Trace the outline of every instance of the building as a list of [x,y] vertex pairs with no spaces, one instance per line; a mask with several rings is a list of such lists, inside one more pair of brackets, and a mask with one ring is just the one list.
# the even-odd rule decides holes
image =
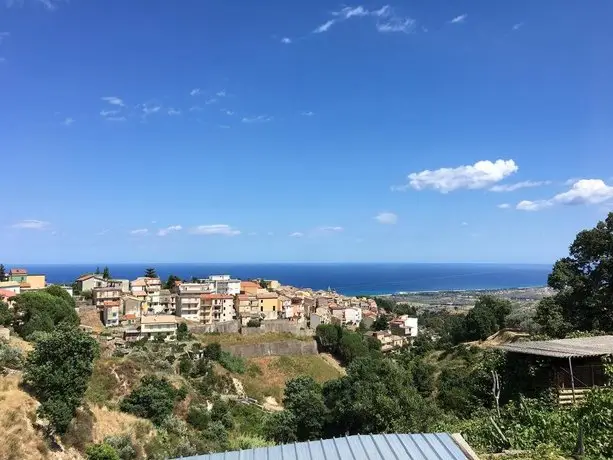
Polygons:
[[208,291],[212,293],[227,295],[238,295],[241,291],[241,281],[237,279],[233,279],[228,275],[212,275],[207,278],[202,279],[198,279],[198,283],[203,284],[208,286]]
[[14,300],[14,296],[19,295],[12,290],[4,289],[0,289],[0,301],[5,302],[11,309],[13,306]]
[[395,335],[388,331],[375,331],[369,333],[370,336],[373,337],[379,341],[381,345],[381,352],[387,352],[401,348],[407,344],[407,338]]
[[202,294],[200,298],[201,302],[200,310],[201,312],[201,321],[205,324],[213,324],[213,323],[230,321],[236,318],[236,314],[234,306],[234,296],[222,294]]
[[294,307],[293,307],[291,298],[287,296],[283,295],[278,295],[278,301],[280,309],[280,316],[281,318],[293,320],[295,315]]
[[178,296],[167,289],[161,289],[159,296],[159,301],[162,311],[167,314],[176,314],[176,297]]
[[418,336],[418,318],[414,317],[410,317],[407,315],[402,315],[389,322],[389,326],[391,333],[396,335],[414,338]]
[[150,339],[160,336],[164,337],[165,340],[172,340],[176,339],[177,319],[175,315],[151,315],[149,316],[143,316],[140,321],[140,325],[139,330],[141,339],[142,338],[146,337]]
[[535,397],[553,390],[558,393],[558,402],[562,405],[571,404],[579,402],[584,398],[587,391],[595,387],[605,386],[609,380],[605,371],[606,357],[613,354],[613,335],[539,341],[528,341],[509,343],[497,346],[509,355],[506,359],[512,359],[525,369],[518,369],[525,372],[524,387],[521,391],[528,397]]
[[74,291],[72,286],[66,285],[58,285],[67,292],[68,292],[71,297],[74,296]]
[[279,281],[275,280],[264,280],[267,284],[268,288],[272,290],[276,290],[281,288],[281,285]]
[[117,287],[97,287],[92,290],[92,299],[93,303],[97,308],[102,309],[106,301],[112,301],[117,303],[117,307],[119,307],[122,294],[121,288]]
[[258,282],[250,281],[241,281],[240,286],[240,294],[256,295],[258,291],[261,287]]
[[176,287],[178,293],[175,298],[176,310],[176,315],[190,321],[201,321],[201,294],[210,293],[208,284],[199,283],[182,283]]
[[261,319],[266,320],[273,320],[278,319],[279,309],[279,297],[277,293],[266,291],[268,290],[260,289],[256,295],[259,307],[259,314]]
[[12,268],[9,272],[8,280],[11,281],[19,283],[26,283],[28,274],[27,270],[22,268]]
[[35,290],[44,289],[46,286],[46,279],[45,275],[35,274],[27,274],[25,282],[21,282],[20,285],[22,289],[29,290]]
[[109,279],[107,282],[109,287],[118,287],[121,289],[122,293],[126,294],[130,293],[130,280],[126,279]]
[[260,319],[259,311],[259,303],[256,295],[244,294],[239,294],[234,297],[234,304],[236,313],[241,322],[242,326],[246,326],[250,319]]
[[[107,327],[119,326],[120,322],[120,317],[122,316],[121,309],[121,302],[118,298],[117,300],[106,300],[102,301],[98,307],[101,309],[101,315],[103,324]],[[101,288],[99,289],[109,289],[109,288]],[[111,290],[116,288],[110,288]]]
[[362,310],[357,306],[351,306],[344,309],[345,320],[345,324],[359,325],[362,320]]
[[8,281],[2,281],[4,282],[0,282],[0,289],[11,291],[15,293],[16,294],[20,294],[21,290],[20,282]]
[[106,287],[108,284],[107,280],[104,280],[101,275],[91,274],[85,274],[76,279],[76,284],[77,290],[80,292],[92,291],[95,287]]
[[438,433],[419,433],[415,434],[378,434],[356,435],[330,439],[318,440],[261,448],[255,448],[238,451],[182,457],[182,460],[222,460],[226,459],[279,460],[327,459],[332,460],[410,460],[414,459],[427,460],[479,460],[478,456],[460,434]]
[[142,315],[142,311],[144,303],[144,298],[130,295],[125,295],[121,298],[123,306],[122,311],[123,315],[132,315],[135,317],[140,318]]

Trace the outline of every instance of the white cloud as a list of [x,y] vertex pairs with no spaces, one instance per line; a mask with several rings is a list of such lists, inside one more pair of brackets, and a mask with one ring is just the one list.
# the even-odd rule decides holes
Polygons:
[[226,97],[227,94],[225,89],[223,89],[219,91],[216,94],[216,96],[221,97]]
[[148,234],[148,229],[144,228],[139,229],[131,230],[129,233],[132,235],[144,235]]
[[116,105],[121,107],[125,107],[124,101],[120,98],[113,96],[106,96],[108,97],[103,97],[100,99],[112,105]]
[[17,229],[25,229],[42,230],[50,226],[49,222],[37,220],[24,220],[11,225],[11,227]]
[[[513,160],[505,160],[499,159],[494,162],[488,160],[484,161],[479,161],[472,165],[465,165],[453,168],[442,168],[435,170],[426,170],[416,173],[408,174],[409,186],[417,190],[421,190],[430,188],[445,193],[459,189],[479,189],[487,187],[518,171],[518,167]],[[396,190],[401,190],[405,188],[397,186]]]
[[330,232],[341,232],[344,230],[343,227],[337,226],[323,226],[318,228],[318,230],[321,232],[329,233]]
[[512,184],[502,184],[493,186],[489,190],[493,192],[511,192],[519,189],[537,187],[545,185],[549,185],[552,181],[525,181]]
[[206,103],[204,104],[208,105],[213,104],[217,102],[217,99],[215,98],[210,98],[204,102]]
[[379,223],[388,225],[392,225],[397,223],[398,217],[395,213],[389,212],[382,212],[378,214],[375,218]]
[[515,31],[519,30],[523,25],[523,22],[519,22],[521,23],[517,23],[512,26],[512,30]]
[[301,112],[301,115],[305,116],[310,117],[315,115],[314,112],[310,111],[305,111]]
[[606,184],[603,180],[597,179],[582,179],[575,182],[572,186],[570,190],[556,195],[549,199],[533,201],[523,200],[516,205],[516,209],[527,211],[536,211],[556,205],[590,205],[608,202],[613,202],[613,187]]
[[262,123],[271,121],[274,118],[271,116],[263,115],[259,115],[257,116],[247,117],[243,117],[242,120],[243,123]]
[[463,221],[462,223],[461,221],[461,226],[468,226],[469,224],[467,222]]
[[397,17],[392,17],[382,22],[378,22],[376,27],[379,32],[388,33],[395,32],[410,33],[415,30],[416,22],[414,19],[406,17],[407,18]]
[[234,111],[227,109],[221,109],[221,113],[222,112],[227,115],[230,116],[234,115],[235,113]]
[[171,108],[170,107],[167,111],[168,115],[173,116],[181,115],[181,111],[177,109]]
[[223,129],[230,129],[231,127],[230,125],[220,124],[216,126],[218,126],[218,128]]
[[110,121],[119,122],[123,122],[127,121],[126,117],[122,116],[112,116],[110,117],[106,117],[105,120]]
[[333,19],[327,21],[313,30],[313,33],[322,33],[328,31],[336,22],[337,21]]
[[182,230],[182,226],[180,225],[174,225],[161,229],[159,229],[157,233],[158,236],[165,236],[169,234],[170,233]]
[[300,232],[294,232],[289,235],[290,237],[299,238],[300,238],[304,236],[304,233]]
[[211,225],[202,225],[195,227],[190,230],[190,233],[202,235],[214,235],[235,236],[241,233],[239,230],[235,229],[229,225],[225,224],[213,224]]
[[464,23],[468,15],[469,14],[462,14],[460,15],[455,17],[449,21],[450,23],[455,24],[460,23]]
[[291,44],[292,42],[292,40],[288,37],[284,37],[280,39],[283,44]]
[[114,116],[120,113],[120,110],[101,110],[100,113],[101,116],[104,117]]
[[139,107],[141,107],[144,117],[158,112],[163,108],[159,105],[155,105],[143,104]]
[[69,117],[66,117],[62,123],[63,125],[68,126],[72,125],[75,121],[73,118]]
[[510,204],[506,203],[503,203],[496,206],[501,209],[506,209],[510,208]]
[[95,234],[97,236],[102,236],[106,234],[111,230],[108,229],[104,229],[100,231]]
[[202,94],[201,89],[199,88],[195,88],[191,90],[190,93],[191,96],[197,96]]
[[268,237],[269,236],[273,236],[275,234],[272,232],[267,232]]
[[0,44],[2,43],[4,39],[10,36],[10,32],[0,32]]
[[203,109],[202,107],[198,106],[193,106],[189,108],[190,113],[191,112],[202,111]]

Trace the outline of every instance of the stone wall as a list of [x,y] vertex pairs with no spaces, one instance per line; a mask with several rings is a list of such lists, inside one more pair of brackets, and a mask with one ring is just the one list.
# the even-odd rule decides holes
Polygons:
[[315,340],[302,341],[300,340],[289,340],[284,341],[256,344],[222,345],[222,349],[235,355],[247,358],[253,357],[272,356],[307,355],[316,355],[318,352]]
[[240,321],[228,321],[226,322],[222,322],[214,323],[210,325],[206,324],[194,324],[188,323],[188,328],[190,332],[195,333],[210,333],[214,332],[223,333],[239,333],[240,327]]
[[260,327],[242,327],[241,334],[248,335],[260,334],[270,332],[276,332],[289,333],[301,336],[314,336],[314,331],[306,328],[306,322],[298,323],[289,321],[285,319],[279,320],[270,320],[262,321]]

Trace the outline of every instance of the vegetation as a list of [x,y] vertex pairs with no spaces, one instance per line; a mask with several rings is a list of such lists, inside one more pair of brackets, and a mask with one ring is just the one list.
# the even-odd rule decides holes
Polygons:
[[166,379],[153,376],[146,376],[141,380],[141,385],[122,401],[120,405],[121,410],[135,415],[141,417],[149,419],[157,425],[161,425],[172,412],[175,402],[181,398],[181,393],[172,386]]
[[90,460],[121,460],[120,456],[114,448],[110,445],[106,443],[101,443],[99,444],[94,444],[87,447],[86,451],[87,459]]
[[38,410],[39,415],[48,420],[51,428],[60,433],[64,433],[82,400],[92,373],[94,359],[98,356],[98,346],[95,340],[75,329],[54,331],[36,341],[35,347],[28,357],[24,369],[24,381],[29,385],[41,404]]
[[181,279],[177,276],[172,274],[170,275],[169,275],[166,282],[164,283],[163,288],[166,289],[170,290],[174,288],[175,286],[176,281],[181,281]]
[[75,311],[73,299],[68,300],[63,296],[68,294],[65,290],[57,286],[52,286],[44,290],[25,292],[14,297],[15,306],[13,324],[15,329],[22,337],[27,338],[33,333],[38,331],[47,332],[51,332],[55,330],[59,327],[73,327],[78,324],[78,317]]
[[106,266],[105,266],[102,273],[102,278],[106,280],[107,280],[111,279],[111,275],[108,267]]
[[155,268],[150,268],[146,268],[146,269],[144,273],[144,277],[151,278],[158,278],[157,272],[156,272]]
[[348,364],[356,358],[373,354],[378,352],[378,345],[373,346],[373,342],[369,338],[358,332],[353,332],[343,328],[338,325],[322,324],[316,327],[316,337],[321,348],[335,355],[345,363]]
[[13,320],[13,315],[8,306],[5,302],[0,301],[0,326],[7,326],[11,324]]
[[7,277],[6,272],[5,266],[2,264],[0,264],[0,282],[4,281],[6,278]]

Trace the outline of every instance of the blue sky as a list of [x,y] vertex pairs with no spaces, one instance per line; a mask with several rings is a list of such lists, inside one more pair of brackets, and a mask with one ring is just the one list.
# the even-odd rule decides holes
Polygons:
[[543,2],[441,1],[337,3],[332,1],[144,0],[0,0],[0,156],[3,166],[2,188],[5,192],[0,217],[0,258],[4,263],[364,261],[549,263],[564,255],[576,232],[603,219],[613,203],[613,53],[612,2]]

